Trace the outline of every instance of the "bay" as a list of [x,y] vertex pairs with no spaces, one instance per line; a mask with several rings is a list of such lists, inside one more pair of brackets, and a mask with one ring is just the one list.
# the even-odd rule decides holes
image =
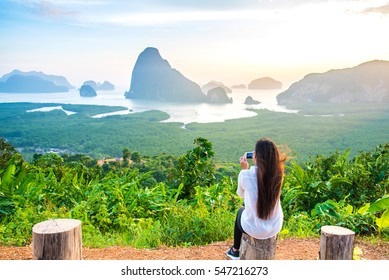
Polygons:
[[[98,118],[116,114],[127,114],[147,111],[152,110],[159,110],[167,113],[170,117],[164,122],[177,122],[185,124],[194,122],[201,123],[223,122],[232,119],[236,119],[255,116],[257,114],[251,109],[264,109],[277,112],[293,113],[297,113],[297,110],[289,110],[284,107],[277,104],[276,96],[283,91],[283,89],[273,90],[260,90],[236,89],[227,96],[232,97],[233,102],[229,104],[189,103],[180,103],[145,100],[125,99],[124,94],[125,90],[120,89],[109,91],[98,91],[96,97],[81,97],[78,90],[74,90],[62,93],[0,93],[0,103],[11,102],[50,103],[67,104],[90,105],[122,106],[129,109],[106,114],[97,115],[93,117]],[[249,96],[262,103],[255,105],[248,105],[244,104],[245,99]],[[51,109],[46,107],[42,107],[42,111],[47,111]],[[59,109],[56,105],[53,109]]]

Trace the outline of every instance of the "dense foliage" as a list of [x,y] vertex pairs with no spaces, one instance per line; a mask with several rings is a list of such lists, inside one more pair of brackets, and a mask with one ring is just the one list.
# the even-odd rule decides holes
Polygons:
[[[348,227],[360,234],[374,234],[389,226],[389,165],[389,142],[375,148],[372,152],[360,153],[351,160],[348,160],[348,151],[342,153],[336,152],[327,157],[320,155],[302,167],[293,162],[288,168],[283,187],[283,202],[287,220],[300,220],[309,219],[314,223],[317,230],[323,225],[338,225]],[[372,215],[379,211],[377,216]]]
[[[166,154],[144,156],[128,148],[122,149],[124,161],[105,162],[102,167],[91,157],[79,154],[35,154],[32,163],[24,162],[21,156],[2,139],[4,148],[1,155],[0,184],[0,244],[25,245],[31,242],[33,224],[55,218],[72,218],[82,220],[83,244],[89,246],[128,245],[139,247],[153,247],[163,244],[171,246],[201,244],[232,238],[235,215],[242,202],[236,194],[236,180],[239,169],[237,165],[216,166],[213,160],[213,144],[206,139],[198,138],[194,140],[195,147],[179,157]],[[281,198],[285,216],[284,228],[279,236],[317,236],[321,226],[329,224],[346,226],[359,234],[387,239],[389,223],[389,173],[388,169],[389,155],[389,142],[378,146],[370,152],[360,153],[349,161],[347,149],[344,153],[335,152],[327,156],[319,155],[302,165],[294,161],[288,162]]]
[[[256,116],[248,118],[230,120],[220,123],[196,123],[186,124],[184,129],[182,123],[163,122],[169,118],[168,114],[158,111],[152,111],[99,118],[90,117],[95,115],[125,109],[119,107],[59,104],[7,103],[0,103],[0,124],[0,135],[20,151],[25,159],[31,162],[33,154],[53,151],[61,153],[76,153],[85,154],[95,158],[116,157],[122,154],[123,147],[130,147],[132,151],[140,153],[144,156],[152,156],[164,153],[178,157],[192,147],[193,140],[201,137],[210,140],[213,144],[215,162],[235,162],[245,152],[253,149],[253,144],[258,138],[269,137],[279,144],[287,145],[293,152],[294,160],[303,163],[309,160],[310,156],[320,154],[327,156],[335,150],[343,151],[349,148],[351,157],[362,151],[368,151],[389,139],[388,125],[389,121],[388,106],[384,104],[380,105],[351,105],[339,108],[334,105],[311,106],[300,113],[284,113],[265,110],[255,110]],[[59,109],[48,112],[30,112],[32,110],[48,106],[60,106],[65,110],[78,113],[69,115]]]

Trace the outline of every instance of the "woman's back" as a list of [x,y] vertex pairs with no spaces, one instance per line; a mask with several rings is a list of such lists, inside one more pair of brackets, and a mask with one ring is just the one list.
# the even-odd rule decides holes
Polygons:
[[247,170],[243,170],[239,173],[237,194],[244,199],[245,209],[242,214],[241,221],[242,227],[246,233],[255,238],[260,239],[266,239],[275,235],[282,229],[283,214],[279,198],[277,201],[270,216],[266,219],[259,218],[257,214],[258,202],[257,174],[257,166],[253,166]]

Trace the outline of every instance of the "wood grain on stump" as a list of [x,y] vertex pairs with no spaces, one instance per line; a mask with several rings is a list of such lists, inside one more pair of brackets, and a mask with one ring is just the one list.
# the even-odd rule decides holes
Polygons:
[[244,233],[243,233],[241,241],[240,254],[240,260],[270,260],[275,259],[276,248],[277,244],[277,236],[272,237],[267,239],[256,239]]
[[320,246],[320,250],[319,254],[320,260],[352,260],[354,247],[354,241],[355,233],[347,228],[336,226],[322,226],[321,229]]
[[52,219],[37,224],[33,226],[33,259],[38,260],[78,260],[82,259],[82,242],[81,221],[73,219]]

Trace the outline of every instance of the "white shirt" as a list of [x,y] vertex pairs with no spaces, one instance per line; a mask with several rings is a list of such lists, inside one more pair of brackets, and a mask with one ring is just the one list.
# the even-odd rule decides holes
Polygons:
[[245,207],[241,217],[241,225],[244,231],[251,236],[257,239],[267,239],[279,233],[282,227],[283,219],[283,215],[280,200],[278,200],[271,215],[268,220],[260,219],[257,215],[257,199],[258,195],[257,184],[257,166],[253,166],[247,170],[241,170],[238,177],[238,185],[237,194],[244,199]]

